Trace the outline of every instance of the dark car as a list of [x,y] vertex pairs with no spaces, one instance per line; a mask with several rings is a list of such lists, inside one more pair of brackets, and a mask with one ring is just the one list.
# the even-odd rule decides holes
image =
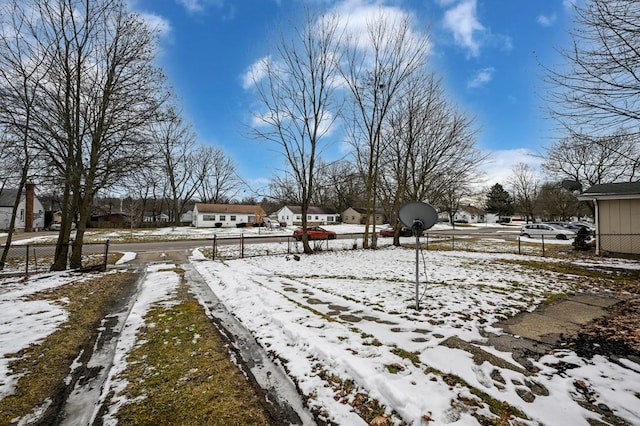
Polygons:
[[[395,228],[391,227],[388,227],[383,229],[378,233],[382,237],[393,237],[395,233]],[[409,228],[405,227],[401,227],[399,236],[406,237],[411,236],[413,235],[413,231]]]
[[[327,230],[323,228],[316,226],[306,228],[309,240],[317,240],[336,239],[336,233],[333,231]],[[298,227],[293,233],[293,237],[298,241],[302,241],[303,229]]]

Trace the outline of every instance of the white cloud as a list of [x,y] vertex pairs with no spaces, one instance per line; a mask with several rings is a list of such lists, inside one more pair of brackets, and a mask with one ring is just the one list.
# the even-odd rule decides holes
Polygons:
[[481,87],[485,85],[491,81],[495,70],[492,66],[479,70],[473,78],[467,82],[467,88],[477,88]]
[[557,14],[554,12],[553,14],[549,15],[539,15],[537,18],[537,23],[541,25],[547,27],[551,26],[556,22],[557,18]]
[[261,58],[248,67],[245,73],[241,75],[242,88],[245,90],[248,90],[254,86],[253,85],[265,78],[267,74],[267,66],[271,60],[271,56],[266,56]]
[[158,15],[147,13],[139,13],[139,15],[144,22],[151,28],[160,32],[160,36],[167,36],[171,31],[171,27],[170,22],[166,19]]
[[199,13],[204,11],[207,6],[211,5],[219,8],[224,5],[224,0],[174,0],[179,4],[183,6],[189,13]]
[[199,1],[201,0],[177,0],[178,4],[180,4],[185,7],[186,10],[192,13],[202,12],[200,11],[204,10],[204,5]]
[[476,14],[476,0],[464,0],[445,12],[444,19],[444,27],[453,33],[455,42],[468,50],[471,56],[477,57],[480,52],[480,44],[475,35],[485,30],[484,26],[479,21]]
[[509,179],[513,174],[512,168],[517,164],[524,163],[528,165],[538,172],[543,161],[541,157],[530,150],[523,148],[509,150],[504,150],[490,151],[488,160],[481,167],[482,172],[484,173],[483,186],[491,186],[499,182],[502,186],[506,185]]

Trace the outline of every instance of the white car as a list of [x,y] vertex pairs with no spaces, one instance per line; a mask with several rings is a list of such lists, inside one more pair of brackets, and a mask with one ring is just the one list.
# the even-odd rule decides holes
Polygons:
[[545,236],[546,237],[553,237],[557,239],[566,240],[571,238],[575,238],[576,234],[575,232],[558,225],[538,223],[540,224],[530,224],[522,226],[520,232],[520,236],[523,236],[533,238]]

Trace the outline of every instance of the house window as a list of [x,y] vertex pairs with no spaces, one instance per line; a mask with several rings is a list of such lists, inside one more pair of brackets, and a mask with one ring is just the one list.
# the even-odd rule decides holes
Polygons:
[[219,218],[220,221],[224,221],[226,220],[226,216],[224,215],[220,215]]
[[297,215],[296,218],[296,220],[299,220],[297,221],[301,220],[301,216],[299,215]]
[[203,215],[203,221],[215,221],[215,215]]
[[318,221],[319,220],[319,216],[315,216],[315,220]]
[[333,222],[334,220],[335,219],[331,216],[328,216],[327,218],[327,222]]
[[234,222],[236,221],[236,217],[235,215],[231,215],[230,217],[230,221]]
[[24,221],[24,209],[22,209],[20,210],[19,219],[20,221]]

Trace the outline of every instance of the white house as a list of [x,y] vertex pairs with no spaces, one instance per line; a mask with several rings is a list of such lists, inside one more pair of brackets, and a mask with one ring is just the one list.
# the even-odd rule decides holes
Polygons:
[[[340,216],[334,209],[310,206],[307,213],[307,222],[315,224],[330,224],[339,222]],[[276,212],[279,223],[284,223],[288,226],[293,225],[302,225],[302,210],[301,206],[285,206]]]
[[192,219],[192,226],[200,228],[223,227],[234,227],[249,226],[262,220],[264,212],[261,206],[257,205],[208,204],[202,203],[196,203],[194,207]]
[[[44,209],[40,201],[35,196],[33,184],[28,184],[22,192],[16,214],[15,229],[20,230],[30,231],[43,229],[45,224],[44,222],[45,218]],[[12,216],[13,208],[18,193],[18,189],[2,189],[0,192],[0,230],[8,230]]]

